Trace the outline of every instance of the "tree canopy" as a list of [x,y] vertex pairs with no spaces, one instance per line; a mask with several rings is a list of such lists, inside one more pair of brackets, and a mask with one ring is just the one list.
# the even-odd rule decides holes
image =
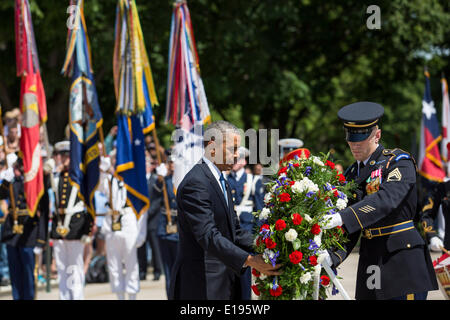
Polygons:
[[[414,152],[414,144],[419,137],[421,113],[421,101],[424,90],[424,66],[429,67],[434,102],[439,116],[441,103],[441,72],[450,75],[450,3],[446,0],[321,1],[301,0],[214,0],[188,0],[199,55],[201,72],[213,120],[224,119],[234,123],[243,129],[280,129],[280,137],[301,138],[312,152],[335,150],[334,158],[348,163],[350,155],[344,139],[344,132],[336,114],[340,107],[356,101],[375,101],[385,106],[385,115],[382,121],[382,143],[387,147],[398,147]],[[60,71],[64,60],[69,1],[30,0],[37,45],[47,99],[49,120],[48,127],[51,143],[62,139],[68,119],[67,113],[70,79],[63,77]],[[115,101],[112,72],[116,1],[96,0],[85,0],[85,16],[93,54],[93,63],[100,106],[103,113],[105,132],[115,123]],[[167,62],[172,6],[172,1],[150,1],[136,0],[160,104],[154,111],[159,135],[166,146],[170,143],[171,126],[164,124],[167,74]],[[15,73],[14,0],[0,2],[0,99],[5,109],[16,108],[19,100],[20,82]],[[370,30],[366,24],[370,14],[365,11],[369,5],[377,5],[380,9],[381,28]]]

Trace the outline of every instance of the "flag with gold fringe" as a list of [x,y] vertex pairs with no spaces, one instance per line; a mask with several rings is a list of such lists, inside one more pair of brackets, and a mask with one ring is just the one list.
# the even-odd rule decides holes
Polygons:
[[115,41],[113,65],[115,90],[117,105],[116,111],[118,123],[116,167],[116,176],[123,181],[127,190],[127,203],[134,211],[138,219],[149,208],[148,190],[146,178],[144,135],[154,129],[155,123],[152,108],[158,104],[149,60],[147,54],[135,0],[118,0],[116,13],[115,32]]
[[176,1],[173,6],[170,40],[169,45],[169,60],[167,90],[166,123],[171,123],[177,127],[173,157],[174,161],[174,171],[173,180],[175,189],[180,184],[185,175],[200,158],[203,152],[202,137],[203,125],[208,124],[211,119],[207,100],[200,72],[200,66],[189,9],[185,1]]
[[24,189],[27,206],[30,216],[34,216],[40,199],[44,191],[43,178],[43,173],[40,141],[39,143],[40,131],[40,124],[47,122],[47,111],[45,94],[41,76],[30,8],[28,0],[15,0],[15,25],[16,47],[16,58],[17,76],[21,78],[20,101],[20,108],[22,116],[22,122],[20,142],[20,146],[21,156],[23,160],[24,174]]
[[419,168],[419,173],[424,177],[429,180],[437,182],[442,182],[445,176],[439,148],[439,144],[442,138],[436,114],[436,110],[431,96],[430,81],[430,76],[428,71],[425,71],[425,90],[422,102],[422,112],[421,135],[418,166]]
[[102,125],[103,120],[98,101],[93,71],[90,46],[84,14],[84,0],[71,0],[69,5],[76,5],[76,10],[73,28],[69,28],[67,39],[67,50],[62,72],[67,76],[71,77],[72,81],[70,90],[69,107],[70,142],[70,162],[69,175],[71,184],[78,188],[80,198],[84,201],[88,212],[95,218],[95,207],[94,194],[99,181],[99,165],[100,155],[98,146],[99,142],[99,129]]

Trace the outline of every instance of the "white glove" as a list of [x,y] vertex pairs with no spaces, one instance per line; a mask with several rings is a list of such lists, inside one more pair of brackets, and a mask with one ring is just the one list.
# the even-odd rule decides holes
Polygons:
[[163,163],[159,165],[156,169],[156,173],[161,176],[165,177],[167,175],[168,171],[166,165]]
[[106,172],[110,169],[111,165],[111,161],[110,157],[101,157],[100,163],[99,167],[101,171]]
[[35,255],[41,255],[41,254],[43,250],[41,247],[34,247],[33,252]]
[[15,153],[9,153],[6,157],[7,162],[8,166],[9,167],[13,167],[14,163],[17,161],[18,157]]
[[442,241],[439,237],[435,236],[430,239],[429,249],[432,251],[436,252],[440,252],[443,250],[440,248],[444,246]]
[[44,172],[48,174],[52,172],[54,172],[56,164],[54,159],[50,158],[51,159],[46,160],[43,166],[43,168]]
[[9,182],[11,182],[14,178],[14,171],[12,167],[9,167],[9,168],[0,172],[0,178],[1,180],[5,180]]
[[147,218],[148,220],[147,212],[145,212],[139,219],[137,222],[138,229],[138,233],[136,243],[136,248],[140,248],[146,241],[147,235]]
[[318,253],[318,263],[323,264],[325,262],[327,265],[332,266],[332,260],[327,250],[320,250],[316,253]]
[[329,214],[324,216],[322,220],[322,225],[323,229],[330,229],[334,228],[338,226],[342,226],[343,224],[343,222],[340,214],[338,213],[334,214]]

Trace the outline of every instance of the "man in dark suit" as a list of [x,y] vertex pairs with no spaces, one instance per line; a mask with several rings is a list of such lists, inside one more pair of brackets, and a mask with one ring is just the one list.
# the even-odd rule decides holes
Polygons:
[[380,143],[381,131],[378,126],[385,109],[381,105],[370,102],[358,102],[341,108],[337,116],[343,121],[348,144],[356,161],[345,173],[346,180],[353,180],[359,185],[349,206],[338,213],[326,216],[324,229],[342,226],[349,235],[350,241],[343,246],[345,250],[339,249],[330,251],[331,264],[336,267],[349,255],[361,235],[356,288],[356,300],[426,300],[427,292],[438,288],[430,256],[423,240],[415,226],[417,200],[416,181],[416,168],[414,159],[407,153],[399,149],[384,149]]
[[200,299],[227,300],[240,298],[240,286],[239,277],[246,267],[250,266],[267,275],[278,275],[280,266],[265,263],[261,255],[253,256],[249,254],[253,241],[251,232],[243,230],[240,226],[237,216],[233,208],[232,195],[221,171],[230,170],[238,156],[238,149],[241,139],[240,133],[234,125],[224,121],[218,121],[209,125],[204,135],[205,156],[187,174],[179,186],[177,193],[179,244],[177,257],[172,274],[170,286],[169,299]]
[[[156,184],[157,182],[158,174],[154,172],[157,165],[157,160],[151,157],[151,162],[149,165],[149,171],[147,174],[147,178],[150,206],[148,210],[147,231],[147,239],[150,245],[152,257],[153,271],[153,280],[158,281],[162,272],[162,261],[160,248],[157,235],[157,230],[160,217],[161,204],[162,204],[159,194],[161,191]],[[145,281],[147,272],[147,242],[138,248],[138,255],[140,279]]]

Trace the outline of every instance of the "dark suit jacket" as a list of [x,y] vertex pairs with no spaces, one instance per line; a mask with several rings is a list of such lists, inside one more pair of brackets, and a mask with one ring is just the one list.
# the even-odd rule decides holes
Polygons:
[[161,192],[162,188],[162,184],[158,184],[157,179],[157,175],[152,173],[147,181],[148,187],[150,206],[148,210],[148,218],[147,223],[148,227],[148,231],[156,233],[158,226],[162,201]]
[[169,295],[169,299],[206,299],[221,300],[238,299],[240,292],[239,275],[244,271],[242,267],[248,256],[253,242],[251,233],[240,228],[237,216],[233,209],[232,196],[228,185],[228,205],[226,204],[222,189],[205,162],[201,161],[188,172],[179,186],[177,193],[179,240],[177,258],[173,269]]

